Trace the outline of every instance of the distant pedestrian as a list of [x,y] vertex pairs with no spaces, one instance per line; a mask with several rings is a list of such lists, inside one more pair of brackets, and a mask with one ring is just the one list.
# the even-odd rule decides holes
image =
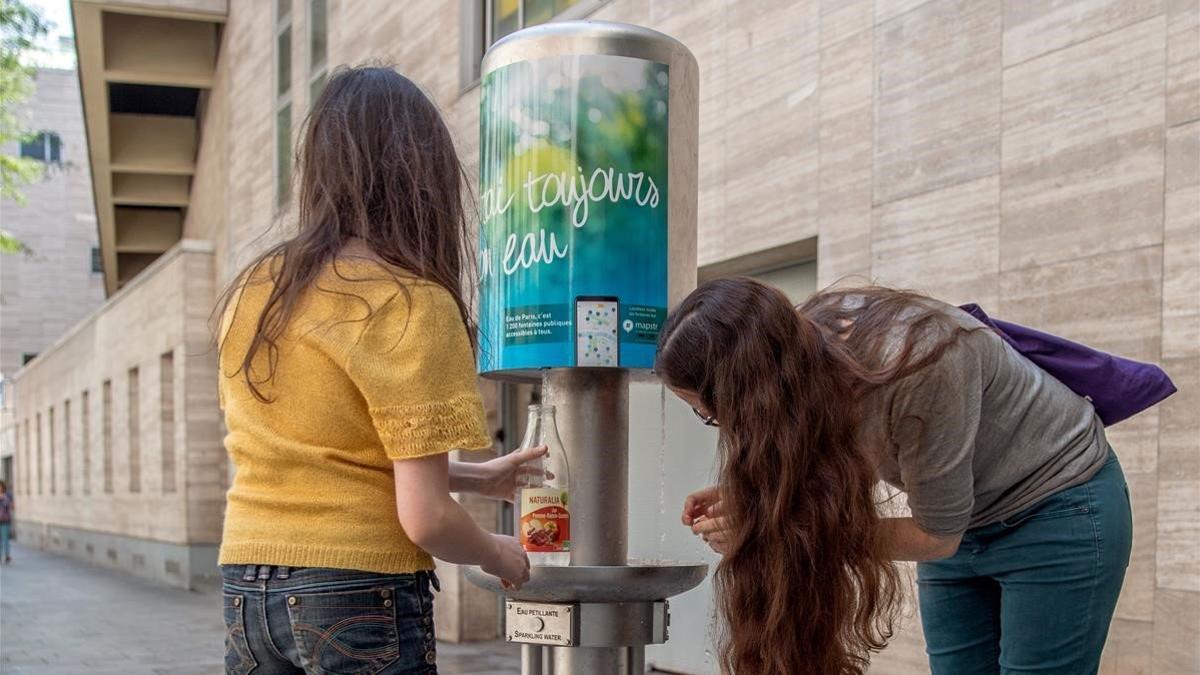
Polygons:
[[10,539],[13,508],[13,500],[11,495],[7,491],[7,486],[4,481],[0,481],[0,560],[5,564],[11,563],[10,548],[9,543]]

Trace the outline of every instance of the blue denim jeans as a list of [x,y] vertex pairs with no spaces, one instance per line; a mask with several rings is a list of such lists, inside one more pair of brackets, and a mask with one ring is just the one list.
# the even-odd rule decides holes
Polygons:
[[250,565],[222,565],[224,619],[226,626],[226,673],[234,675],[320,675],[338,673],[375,673],[388,675],[437,673],[431,587],[438,588],[433,572],[393,575],[320,568],[292,568]]
[[1082,675],[1096,672],[1130,557],[1132,530],[1130,499],[1122,470],[1114,453],[1090,481],[1052,495],[1006,521],[966,531],[957,553],[949,559],[917,565],[920,609],[932,673],[960,675],[1025,673]]
[[7,560],[10,556],[11,523],[5,522],[7,523],[0,523],[0,562]]

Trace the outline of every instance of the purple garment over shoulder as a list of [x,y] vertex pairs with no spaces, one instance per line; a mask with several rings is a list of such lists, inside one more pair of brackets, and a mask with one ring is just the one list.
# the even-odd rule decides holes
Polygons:
[[977,304],[966,304],[960,308],[995,331],[1016,350],[1076,393],[1089,399],[1105,426],[1110,426],[1130,417],[1160,402],[1176,392],[1176,388],[1166,373],[1157,366],[1112,355],[1068,340],[1019,325],[990,318]]

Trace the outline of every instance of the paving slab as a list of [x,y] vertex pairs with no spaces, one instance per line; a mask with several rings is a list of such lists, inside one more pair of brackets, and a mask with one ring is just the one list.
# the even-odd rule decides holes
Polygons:
[[[223,627],[220,595],[215,592],[192,592],[168,587],[71,558],[30,549],[13,542],[13,564],[0,567],[0,670],[6,675],[195,675],[223,672]],[[447,675],[516,675],[519,671],[519,649],[505,643],[439,644],[439,671]]]

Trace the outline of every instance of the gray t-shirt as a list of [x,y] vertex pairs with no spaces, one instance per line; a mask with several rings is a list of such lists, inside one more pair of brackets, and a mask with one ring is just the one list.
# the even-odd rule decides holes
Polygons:
[[[961,335],[934,365],[871,395],[866,404],[863,440],[876,450],[879,478],[904,491],[914,518],[922,529],[934,535],[952,535],[1009,518],[1050,495],[1089,480],[1106,461],[1110,448],[1102,424],[1089,401],[1078,395],[1009,346],[994,332],[984,329]],[[971,330],[983,325],[953,306],[935,303],[959,324]]]

